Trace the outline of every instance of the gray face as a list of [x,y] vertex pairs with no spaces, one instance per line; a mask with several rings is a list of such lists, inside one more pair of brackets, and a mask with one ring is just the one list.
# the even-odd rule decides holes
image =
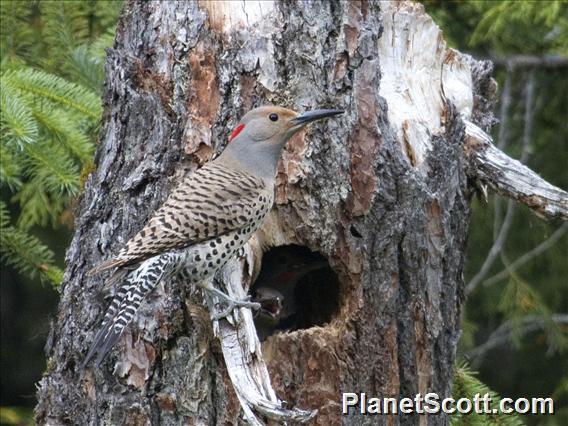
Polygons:
[[269,179],[273,179],[276,171],[277,164],[284,146],[292,136],[310,122],[342,113],[344,111],[334,110],[314,110],[300,115],[292,110],[276,106],[264,106],[252,110],[244,116],[233,132],[229,140],[229,144],[222,156],[224,161],[234,162],[248,171]]
[[298,131],[302,126],[294,125],[291,121],[299,115],[291,110],[275,106],[264,106],[251,111],[244,116],[240,124],[245,126],[236,138],[246,138],[254,142],[276,142],[286,136],[290,137],[293,133],[292,130]]

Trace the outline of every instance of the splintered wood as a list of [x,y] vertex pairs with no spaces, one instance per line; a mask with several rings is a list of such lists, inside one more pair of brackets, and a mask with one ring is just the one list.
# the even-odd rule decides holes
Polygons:
[[[259,414],[270,419],[282,422],[290,421],[303,422],[310,420],[317,414],[317,410],[311,411],[296,409],[285,409],[273,390],[267,368],[262,356],[261,347],[256,331],[251,310],[247,308],[240,308],[234,310],[228,317],[218,321],[214,319],[214,332],[219,337],[228,372],[247,421],[253,425],[263,425],[257,416]],[[246,298],[248,288],[254,275],[255,254],[249,242],[243,248],[239,256],[231,260],[217,275],[217,284],[221,290],[233,298],[242,299]],[[212,315],[217,311],[212,300],[208,298],[207,302]]]
[[510,157],[496,147],[492,142],[492,137],[473,123],[466,121],[466,140],[464,146],[466,152],[473,160],[478,179],[483,183],[488,185],[498,193],[526,205],[538,215],[545,218],[560,218],[568,221],[568,193],[563,190],[552,185],[543,179],[536,173],[518,161]]

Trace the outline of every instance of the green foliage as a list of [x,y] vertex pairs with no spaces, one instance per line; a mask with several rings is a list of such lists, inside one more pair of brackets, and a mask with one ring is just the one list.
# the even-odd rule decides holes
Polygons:
[[82,5],[72,1],[46,1],[39,4],[42,15],[45,20],[44,33],[46,44],[50,46],[50,50],[62,54],[56,55],[50,55],[49,62],[58,63],[63,60],[65,54],[72,51],[78,45],[88,41],[89,31],[88,12]]
[[28,408],[10,407],[0,407],[0,424],[5,425],[17,425],[21,426],[26,425],[34,425],[33,410]]
[[2,84],[0,94],[0,106],[2,113],[0,118],[3,146],[8,145],[7,140],[13,141],[18,145],[23,146],[36,140],[38,136],[38,131],[37,124],[33,118],[33,113],[27,105],[18,98],[17,94],[12,91],[10,87]]
[[2,54],[2,61],[14,61],[21,62],[31,57],[36,50],[34,46],[35,39],[34,28],[28,24],[31,18],[32,11],[29,2],[10,0],[6,1],[2,0],[0,10],[0,26],[1,30],[0,45],[0,51]]
[[[565,405],[558,405],[555,409],[555,416],[544,420],[542,423],[543,426],[559,426],[565,424],[562,419],[568,419],[568,405],[564,404]],[[554,401],[564,401],[568,400],[568,377],[563,377],[551,396]]]
[[60,269],[54,266],[53,256],[53,252],[35,237],[18,228],[11,226],[9,213],[5,203],[0,202],[0,241],[2,248],[0,252],[0,257],[5,263],[14,267],[20,272],[32,277],[46,279],[54,285],[58,285],[64,273]]
[[522,343],[521,339],[523,336],[523,319],[531,314],[535,314],[545,319],[544,326],[544,330],[549,341],[550,349],[557,351],[564,351],[568,346],[568,335],[564,333],[561,327],[552,320],[550,310],[541,296],[528,282],[524,280],[517,274],[512,272],[509,280],[503,289],[503,293],[499,300],[498,309],[504,314],[505,318],[510,319],[513,325],[512,342],[519,348]]
[[[85,88],[89,89],[93,93],[99,93],[101,88],[101,83],[104,78],[103,61],[102,56],[97,54],[95,48],[85,45],[81,45],[74,49],[69,56],[67,60],[63,65],[64,72]],[[110,46],[111,42],[107,37],[103,37],[103,41],[107,42]]]
[[[481,396],[489,393],[491,400],[491,409],[498,409],[501,398],[498,394],[490,389],[477,378],[475,373],[464,363],[458,363],[454,371],[453,390],[453,398],[457,400],[461,398],[472,399],[477,393]],[[464,415],[457,413],[451,416],[451,424],[458,426],[497,426],[501,425],[506,426],[520,426],[525,425],[517,415],[500,413],[494,414],[473,414]]]
[[540,53],[545,52],[568,55],[568,3],[562,0],[546,1],[526,1],[506,0],[497,2],[493,1],[485,1],[473,2],[473,6],[483,14],[470,39],[470,45],[475,46],[484,43],[488,43],[497,51],[502,54],[512,50],[525,53]]
[[21,272],[35,277],[38,270],[45,269],[40,276],[48,275],[51,282],[61,277],[60,271],[54,274],[53,253],[28,233],[34,225],[57,227],[60,223],[60,217],[72,198],[80,192],[80,169],[91,157],[94,150],[94,138],[100,113],[100,102],[93,92],[77,84],[69,82],[60,77],[22,65],[19,69],[9,69],[0,75],[2,155],[0,159],[0,184],[8,188],[12,194],[11,201],[19,203],[20,211],[16,227],[3,227],[1,254],[4,261],[14,266]]
[[[2,190],[2,244],[0,251],[3,262],[13,266],[21,273],[57,284],[63,275],[57,265],[62,261],[55,259],[53,251],[39,240],[36,232],[43,228],[53,229],[61,226],[73,200],[81,191],[81,170],[90,167],[101,114],[100,94],[104,73],[103,66],[104,48],[112,43],[112,33],[121,4],[119,1],[3,1],[0,15],[1,31],[0,44],[2,51],[0,67],[0,136],[0,186]],[[15,224],[11,223],[7,202],[10,202]]]
[[0,19],[2,31],[0,42],[3,61],[27,64],[66,77],[71,77],[63,67],[67,65],[70,57],[76,49],[86,46],[93,49],[92,56],[103,57],[98,40],[104,38],[103,47],[111,46],[114,28],[118,14],[122,6],[122,0],[2,0]]
[[422,0],[427,7],[427,11],[444,30],[446,40],[454,46],[474,48],[494,55],[523,54],[549,54],[568,55],[568,3],[562,0],[536,1],[502,0],[454,1],[450,2],[443,0]]
[[30,103],[37,104],[36,111],[41,111],[45,113],[52,108],[60,108],[80,114],[77,118],[84,120],[83,116],[96,122],[100,117],[100,100],[92,91],[74,83],[69,82],[58,76],[38,70],[23,67],[18,70],[10,70],[3,73],[1,82],[3,89],[9,91],[9,95],[16,96]]

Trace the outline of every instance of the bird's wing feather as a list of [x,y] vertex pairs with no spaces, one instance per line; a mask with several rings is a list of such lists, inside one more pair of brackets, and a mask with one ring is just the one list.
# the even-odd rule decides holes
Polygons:
[[89,271],[90,276],[113,268],[137,263],[164,251],[180,248],[223,235],[232,231],[252,226],[260,220],[259,213],[265,205],[272,203],[272,187],[262,179],[241,171],[233,170],[210,163],[187,178],[171,193],[166,201],[155,213],[140,232],[130,239],[116,257],[101,264]]

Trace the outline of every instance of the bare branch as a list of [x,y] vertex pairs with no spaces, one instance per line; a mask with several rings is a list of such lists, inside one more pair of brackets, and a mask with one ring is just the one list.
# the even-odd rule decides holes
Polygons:
[[559,69],[568,67],[568,57],[550,55],[552,56],[517,55],[514,56],[493,58],[490,60],[497,66],[506,68],[509,70],[513,70],[519,68],[525,68],[529,67],[551,69]]
[[524,254],[501,271],[483,282],[483,286],[490,286],[504,279],[520,267],[534,258],[538,256],[550,248],[565,234],[568,229],[568,223],[564,223],[561,227],[556,230],[552,235],[543,242],[528,252]]
[[530,152],[530,144],[532,136],[534,119],[535,112],[534,105],[535,79],[535,73],[533,69],[529,74],[525,94],[524,117],[524,124],[521,157],[519,159],[520,163],[525,163],[528,159]]
[[514,213],[514,206],[512,201],[510,200],[508,204],[506,215],[498,235],[493,244],[480,270],[479,271],[466,286],[466,293],[469,294],[475,289],[484,278],[493,264],[493,263],[501,251],[508,235],[511,226]]
[[557,218],[568,219],[568,193],[550,184],[520,162],[508,156],[493,145],[491,137],[476,125],[466,120],[466,139],[464,147],[466,153],[473,161],[478,179],[486,183],[496,192],[526,205],[538,215],[547,218]]
[[[504,151],[506,147],[508,139],[508,113],[511,101],[511,86],[512,74],[509,70],[506,75],[503,90],[501,97],[501,102],[499,116],[500,124],[498,136],[497,145],[500,150]],[[495,241],[497,239],[502,222],[501,198],[495,196],[494,207],[494,214],[493,237]]]
[[[467,352],[464,356],[468,359],[473,360],[472,365],[474,366],[479,364],[483,358],[489,351],[510,341],[516,326],[519,326],[513,320],[509,320],[500,325],[489,337],[484,343]],[[528,315],[521,319],[520,330],[521,335],[526,335],[532,332],[545,328],[546,324],[550,321],[556,324],[568,324],[568,314],[556,314],[550,316],[550,318],[538,315]]]
[[497,145],[502,151],[506,148],[508,137],[508,112],[510,108],[511,100],[511,86],[512,74],[511,72],[507,72],[505,79],[503,90],[501,97],[501,102],[499,116],[500,125],[499,129]]

